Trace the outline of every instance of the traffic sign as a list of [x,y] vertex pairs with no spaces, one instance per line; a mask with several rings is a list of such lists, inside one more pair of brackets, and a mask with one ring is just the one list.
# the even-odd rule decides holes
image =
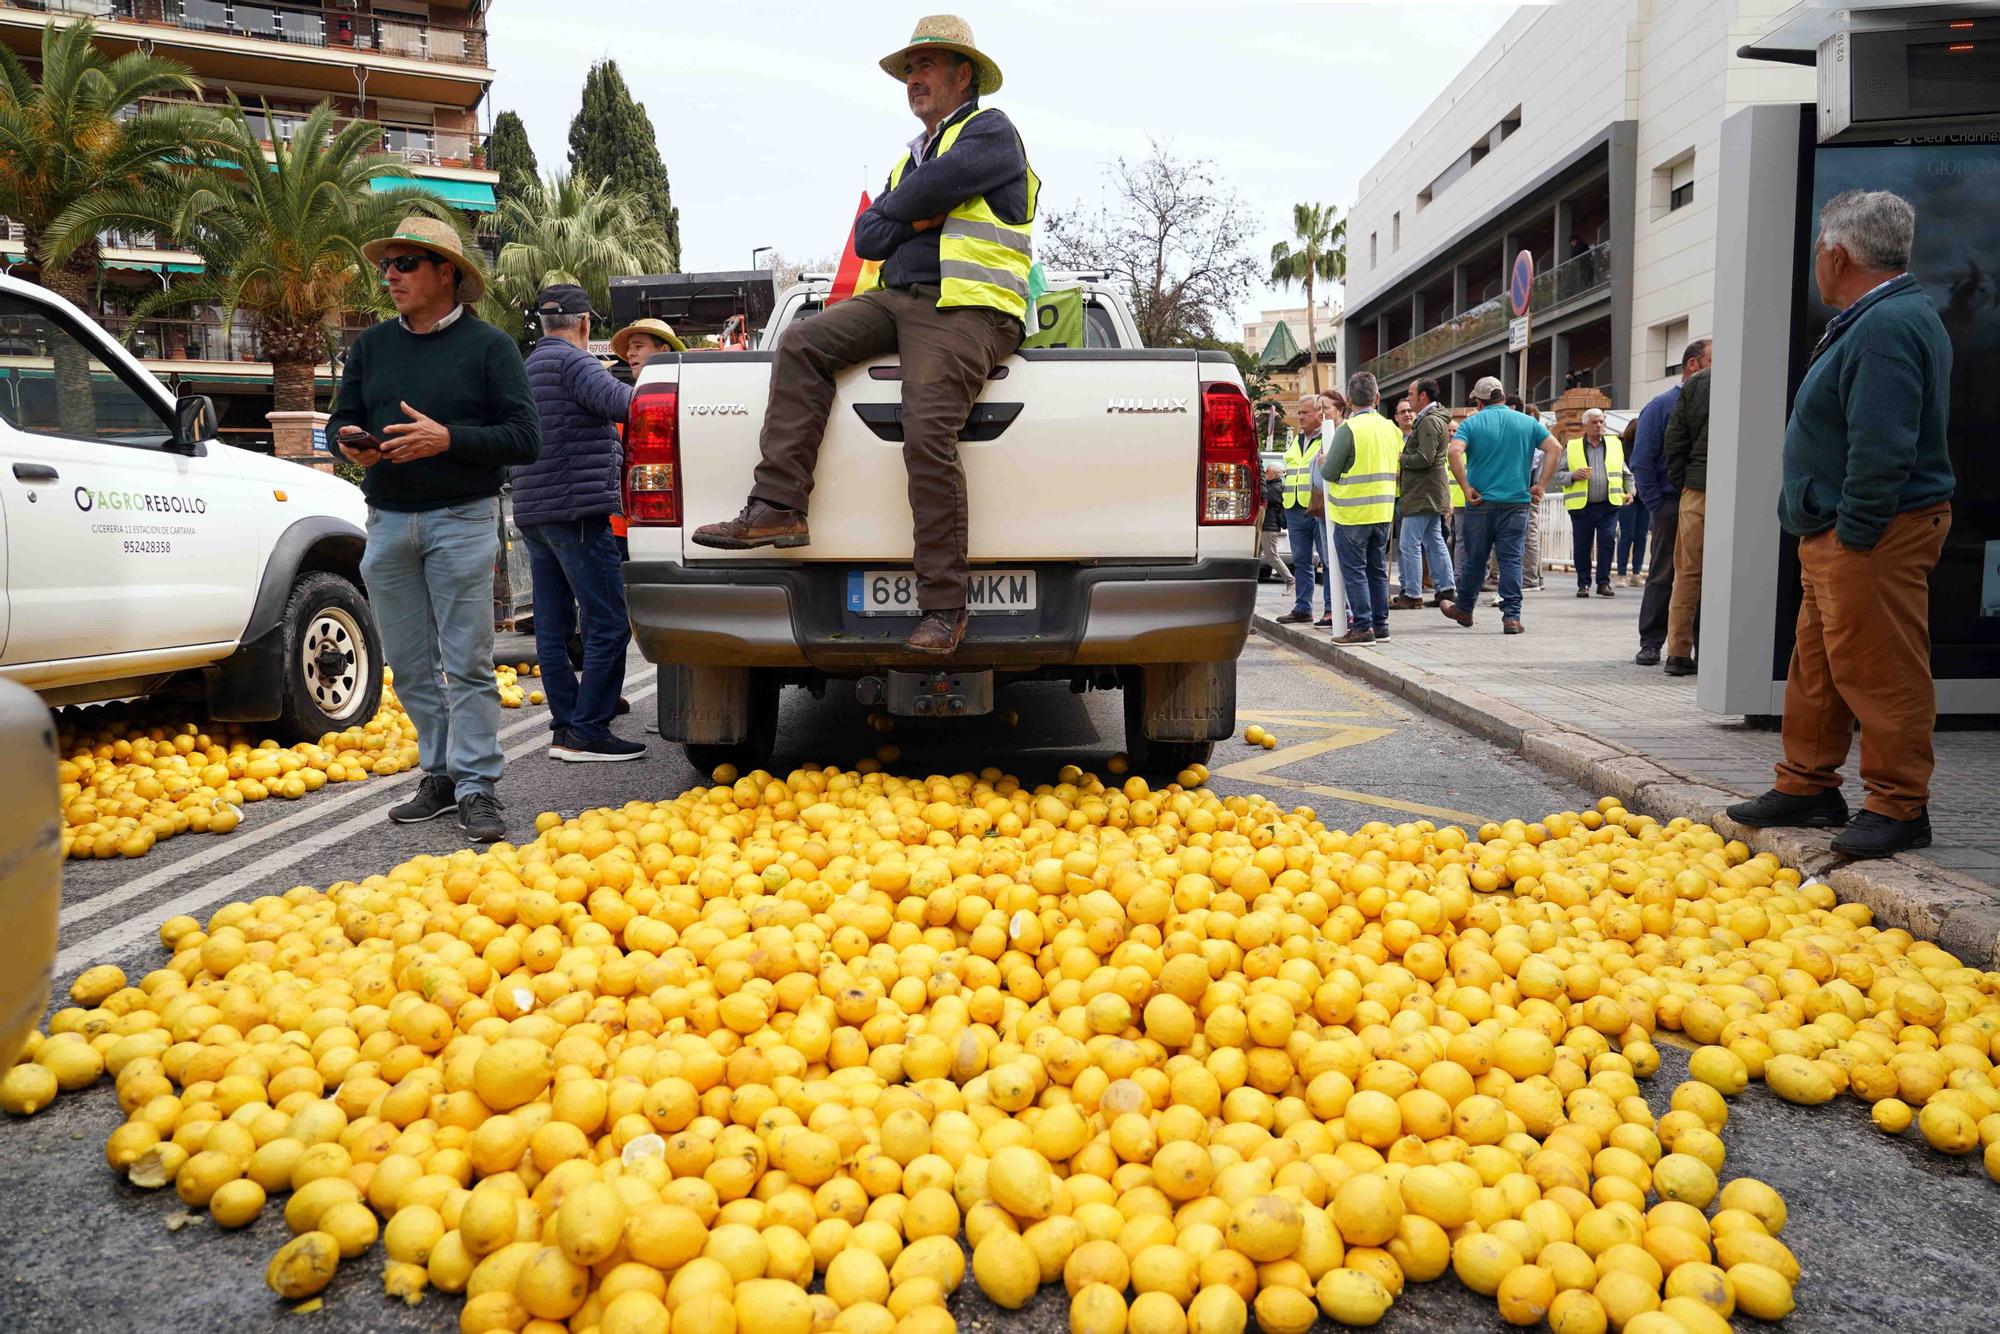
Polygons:
[[1516,255],[1512,269],[1509,288],[1509,296],[1512,313],[1517,316],[1526,314],[1530,307],[1534,269],[1533,257],[1530,251],[1523,249]]
[[1526,348],[1530,340],[1529,319],[1523,315],[1510,321],[1509,330],[1509,352],[1517,352]]

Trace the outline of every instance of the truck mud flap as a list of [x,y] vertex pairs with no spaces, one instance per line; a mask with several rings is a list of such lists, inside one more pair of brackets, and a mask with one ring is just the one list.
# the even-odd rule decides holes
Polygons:
[[707,666],[663,665],[658,668],[658,702],[660,734],[664,740],[687,744],[730,745],[749,740],[753,727],[756,685],[751,669]]
[[1137,689],[1144,734],[1147,740],[1165,742],[1196,742],[1224,740],[1234,733],[1236,701],[1236,662],[1230,661],[1147,665],[1127,671],[1126,690]]

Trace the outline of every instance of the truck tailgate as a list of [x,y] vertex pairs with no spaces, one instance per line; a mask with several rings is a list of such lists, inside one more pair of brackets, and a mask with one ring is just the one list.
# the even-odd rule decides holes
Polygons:
[[[990,380],[959,447],[968,490],[970,559],[977,562],[1042,559],[1195,558],[1201,369],[1190,352],[1031,351],[1009,358],[1001,378]],[[811,544],[803,549],[715,552],[683,540],[682,558],[690,563],[753,559],[909,562],[912,554],[911,518],[900,434],[901,380],[887,376],[898,362],[892,356],[842,374],[819,458],[810,509]],[[736,515],[751,488],[770,367],[768,359],[703,360],[682,367],[679,413],[685,509],[682,532]]]

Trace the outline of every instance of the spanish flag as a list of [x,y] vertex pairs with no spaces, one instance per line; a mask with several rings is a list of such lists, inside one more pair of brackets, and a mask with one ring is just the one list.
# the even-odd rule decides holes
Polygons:
[[[825,305],[830,305],[876,285],[876,280],[881,261],[863,261],[857,256],[854,229],[852,225]],[[856,214],[856,219],[870,207],[871,198],[865,190],[861,195]]]

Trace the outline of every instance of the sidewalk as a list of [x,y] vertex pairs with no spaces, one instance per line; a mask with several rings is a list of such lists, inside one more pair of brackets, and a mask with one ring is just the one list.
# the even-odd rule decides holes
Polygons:
[[[1503,637],[1488,594],[1482,596],[1476,628],[1462,629],[1432,608],[1392,613],[1390,642],[1364,648],[1335,648],[1327,631],[1273,622],[1291,603],[1277,584],[1261,586],[1256,625],[1261,632],[1403,696],[1424,710],[1522,753],[1529,760],[1663,819],[1684,815],[1713,825],[1825,878],[1843,897],[1866,902],[1887,923],[1939,941],[1968,961],[1989,967],[2000,947],[2000,732],[1942,730],[1935,736],[1938,764],[1930,813],[1936,842],[1922,857],[1908,855],[1876,863],[1849,863],[1829,850],[1830,835],[1805,831],[1747,831],[1722,820],[1721,807],[1769,788],[1780,736],[1697,708],[1694,677],[1674,678],[1633,664],[1640,589],[1618,588],[1616,600],[1574,598],[1572,575],[1551,570],[1546,591],[1525,595],[1523,636]],[[1858,806],[1861,791],[1850,760],[1845,795]]]

